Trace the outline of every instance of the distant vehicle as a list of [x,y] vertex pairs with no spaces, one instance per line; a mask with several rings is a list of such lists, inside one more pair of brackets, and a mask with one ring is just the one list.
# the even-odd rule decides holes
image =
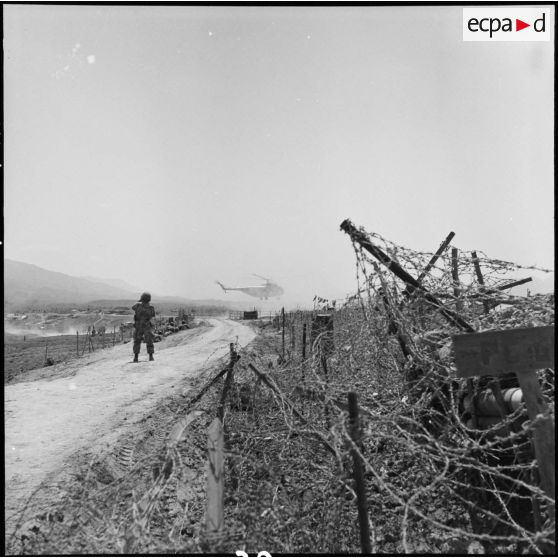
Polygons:
[[264,300],[270,297],[278,297],[282,295],[284,291],[278,284],[267,278],[253,274],[266,282],[264,284],[251,286],[227,287],[217,280],[216,282],[225,292],[230,291],[239,291],[251,296]]

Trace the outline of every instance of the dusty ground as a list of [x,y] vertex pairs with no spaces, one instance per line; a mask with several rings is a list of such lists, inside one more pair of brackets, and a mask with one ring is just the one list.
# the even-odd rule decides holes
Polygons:
[[120,437],[144,419],[160,400],[172,394],[189,392],[189,383],[202,371],[227,354],[230,342],[237,342],[243,347],[256,336],[252,329],[240,323],[224,319],[210,319],[211,327],[202,327],[178,333],[156,345],[155,362],[148,362],[144,348],[138,365],[131,362],[131,344],[127,344],[94,353],[74,362],[29,372],[23,382],[5,387],[5,415],[6,533],[10,533],[19,512],[44,480],[62,470],[75,453],[86,447],[89,454],[106,450]]

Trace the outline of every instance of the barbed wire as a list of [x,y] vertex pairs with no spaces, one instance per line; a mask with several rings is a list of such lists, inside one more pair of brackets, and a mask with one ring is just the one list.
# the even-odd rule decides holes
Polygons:
[[[305,377],[296,376],[298,382],[311,387],[318,416],[326,408],[337,408],[349,388],[359,392],[361,399],[361,411],[373,428],[366,430],[364,450],[358,452],[382,494],[400,505],[400,525],[404,550],[408,552],[409,531],[414,521],[420,520],[451,535],[467,536],[493,547],[506,544],[519,545],[532,552],[543,553],[546,545],[552,544],[553,522],[545,513],[554,503],[529,476],[534,466],[530,440],[536,421],[527,421],[524,405],[503,417],[495,417],[494,424],[479,429],[470,423],[470,414],[464,405],[465,382],[456,378],[449,336],[460,331],[447,322],[418,294],[404,299],[405,286],[369,257],[358,244],[354,244],[357,289],[353,299],[356,304],[335,312],[335,351],[329,358],[330,365],[327,379],[320,370],[322,333],[313,339],[311,356],[307,359]],[[445,255],[424,282],[430,291],[445,295],[444,304],[455,307],[461,302],[460,313],[479,331],[554,324],[554,295],[517,296],[502,291],[495,294],[488,289],[510,283],[500,276],[516,269],[550,270],[491,259],[477,251],[477,261],[482,264],[484,285],[479,285],[472,263],[473,253],[460,251],[458,255],[459,292],[455,295],[449,257]],[[397,484],[378,472],[384,460],[368,452],[387,444],[398,448],[399,454],[412,455],[417,462],[430,463],[436,473],[425,488],[398,490]],[[439,485],[443,485],[452,502],[464,506],[471,513],[490,518],[490,531],[456,528],[437,521],[423,512],[416,503],[430,494]],[[341,456],[347,456],[348,447],[356,448],[345,428],[346,413],[329,414],[328,438]],[[383,247],[392,259],[420,274],[431,253],[419,253],[385,242]],[[545,523],[542,528],[518,519],[515,502],[537,500]],[[295,375],[298,369],[295,364],[281,374]],[[482,380],[473,382],[477,390],[487,389]],[[307,315],[301,319],[310,324],[314,315]],[[406,375],[413,371],[420,374],[411,380]],[[299,338],[302,323],[294,330]],[[398,330],[389,331],[394,322]],[[406,355],[397,350],[405,346]],[[285,379],[282,389],[289,385]]]
[[[355,451],[364,464],[368,494],[374,494],[368,505],[375,553],[413,552],[420,541],[426,553],[453,552],[447,545],[453,538],[481,544],[485,553],[524,552],[543,554],[553,542],[554,520],[550,510],[554,503],[537,483],[530,439],[539,419],[528,421],[523,404],[483,428],[474,422],[466,381],[456,378],[450,337],[461,330],[447,321],[420,292],[406,293],[406,286],[354,244],[357,288],[352,302],[331,312],[333,327],[325,331],[314,325],[317,312],[287,313],[285,359],[276,357],[284,352],[270,346],[267,354],[252,354],[240,361],[225,418],[228,434],[226,496],[230,523],[223,536],[228,548],[264,548],[279,553],[329,552],[358,553],[358,537],[355,532],[355,495],[350,476],[350,457]],[[78,522],[96,550],[127,550],[156,549],[151,532],[164,492],[194,482],[188,477],[186,460],[205,460],[203,437],[184,448],[168,448],[165,435],[104,487],[98,487],[99,465],[90,465],[91,474],[79,489],[84,511]],[[421,284],[480,331],[554,324],[554,295],[519,296],[493,290],[504,281],[503,275],[517,269],[532,269],[478,255],[485,286],[478,284],[470,252],[458,251],[459,285],[455,285],[449,255],[443,255]],[[203,519],[203,497],[188,500],[171,526],[165,549],[201,549],[199,540],[187,546],[181,534],[188,517]],[[391,258],[418,276],[433,255],[401,248],[372,233]],[[362,431],[361,444],[355,443],[348,429],[347,391],[358,392]],[[172,402],[157,428],[169,432],[177,417],[185,412],[185,402]],[[491,390],[485,379],[471,383],[477,393]],[[247,360],[265,372],[266,383],[248,369]],[[115,493],[127,503],[126,513],[117,512]],[[307,325],[308,340],[302,357],[303,326]],[[531,513],[517,514],[528,505]],[[544,392],[554,402],[551,389]],[[133,487],[132,496],[123,496]]]

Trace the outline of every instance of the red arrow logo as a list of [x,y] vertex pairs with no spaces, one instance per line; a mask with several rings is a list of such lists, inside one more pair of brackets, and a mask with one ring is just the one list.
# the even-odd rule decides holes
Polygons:
[[516,18],[516,31],[519,31],[526,28],[530,26],[530,24],[526,23],[525,22],[521,20]]

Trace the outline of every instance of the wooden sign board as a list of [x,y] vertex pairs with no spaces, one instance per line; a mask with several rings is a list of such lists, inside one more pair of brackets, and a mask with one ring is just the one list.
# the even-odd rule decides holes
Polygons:
[[549,367],[554,368],[554,326],[543,326],[545,327],[524,328],[468,334],[453,336],[455,359],[459,377],[486,376],[497,376],[513,372],[522,373]]

